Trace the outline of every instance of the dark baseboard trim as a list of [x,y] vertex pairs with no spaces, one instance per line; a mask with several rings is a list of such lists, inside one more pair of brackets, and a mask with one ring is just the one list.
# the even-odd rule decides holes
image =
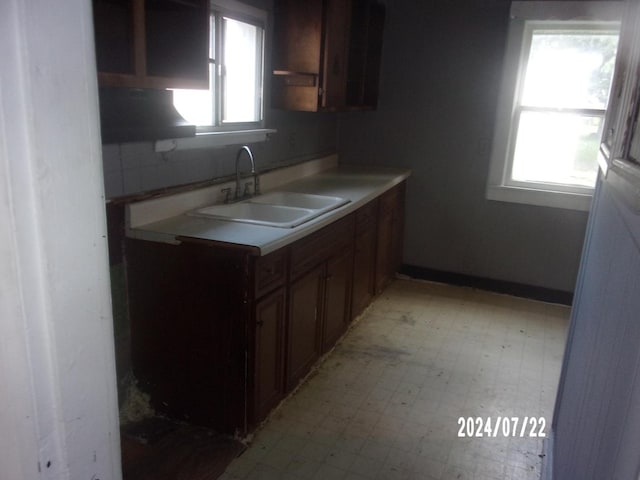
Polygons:
[[403,265],[400,270],[400,273],[412,278],[432,281],[459,286],[464,286],[541,301],[566,305],[571,306],[573,299],[573,293],[569,292],[528,285],[461,274],[443,271],[422,267],[410,265]]

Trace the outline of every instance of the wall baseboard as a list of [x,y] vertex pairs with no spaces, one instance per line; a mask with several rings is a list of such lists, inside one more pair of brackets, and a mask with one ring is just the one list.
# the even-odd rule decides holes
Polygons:
[[437,270],[423,267],[405,264],[401,268],[400,273],[413,278],[469,287],[536,300],[571,306],[573,299],[573,293],[569,292],[505,281]]

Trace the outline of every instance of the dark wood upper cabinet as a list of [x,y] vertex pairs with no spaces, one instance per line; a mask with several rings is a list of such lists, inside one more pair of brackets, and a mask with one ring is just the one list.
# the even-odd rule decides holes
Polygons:
[[319,75],[320,69],[320,55],[322,39],[322,22],[323,0],[310,0],[303,2],[296,0],[276,0],[274,16],[274,43],[273,60],[274,70],[280,69],[301,74]]
[[99,72],[109,72],[115,74],[132,75],[135,70],[134,52],[132,47],[134,43],[134,21],[133,0],[95,0],[93,4],[94,27],[97,67]]
[[383,28],[385,11],[383,5],[374,0],[274,0],[274,39],[272,93],[272,105],[277,108],[304,111],[342,111],[375,109],[377,102]]
[[346,98],[347,105],[360,105],[375,108],[377,103],[379,87],[379,76],[385,14],[385,9],[383,5],[375,2],[362,0],[353,0],[352,5],[351,26],[350,35]]
[[207,0],[93,0],[96,55],[99,83],[104,86],[151,88],[208,88],[209,28],[209,13]]

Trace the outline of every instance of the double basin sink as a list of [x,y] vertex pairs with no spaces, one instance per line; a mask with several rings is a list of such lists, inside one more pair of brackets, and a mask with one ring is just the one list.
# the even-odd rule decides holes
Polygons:
[[339,197],[282,191],[277,191],[253,197],[241,202],[230,204],[214,205],[198,209],[188,213],[188,215],[228,221],[283,228],[293,228],[350,202],[350,200]]

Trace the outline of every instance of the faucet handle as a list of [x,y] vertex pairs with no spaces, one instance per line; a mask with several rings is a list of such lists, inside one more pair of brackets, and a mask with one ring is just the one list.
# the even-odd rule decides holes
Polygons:
[[224,203],[230,203],[231,197],[231,190],[233,190],[229,187],[227,188],[225,188],[221,189],[221,192],[225,193],[225,198]]
[[251,196],[250,188],[252,184],[252,182],[246,182],[244,188],[243,197],[247,197]]

